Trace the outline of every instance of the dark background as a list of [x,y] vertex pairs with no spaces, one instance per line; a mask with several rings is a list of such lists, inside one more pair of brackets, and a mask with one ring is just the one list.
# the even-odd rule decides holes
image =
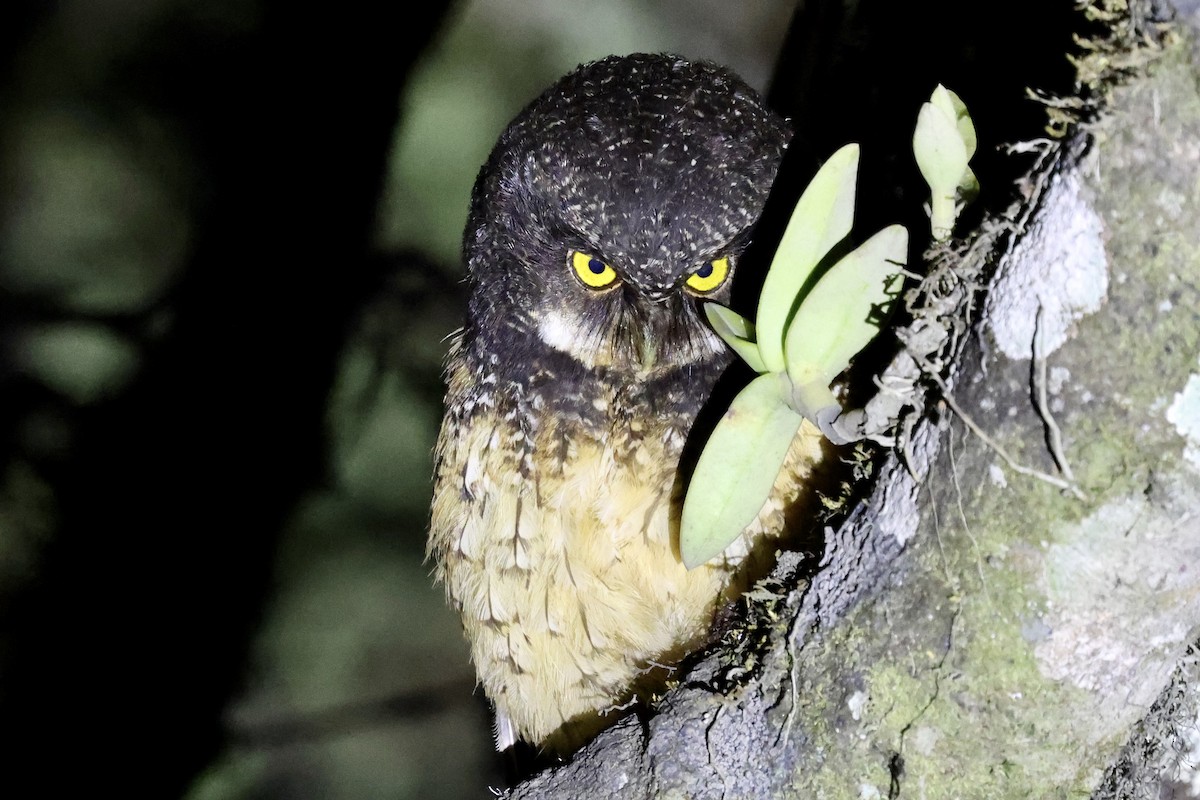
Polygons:
[[35,785],[41,795],[110,789],[128,797],[249,798],[481,797],[505,780],[458,628],[422,563],[433,443],[440,414],[440,359],[463,304],[458,247],[473,175],[507,120],[540,90],[576,64],[612,53],[668,50],[729,64],[793,120],[798,133],[772,209],[780,218],[821,159],[848,140],[864,143],[859,231],[902,220],[923,242],[922,189],[907,149],[918,106],[940,80],[964,97],[980,131],[981,208],[1003,208],[1025,162],[997,146],[1043,135],[1044,113],[1024,89],[1069,93],[1071,30],[1084,28],[1071,3],[1014,2],[997,9],[956,2],[837,2],[633,0],[606,3],[499,0],[425,5],[419,15],[378,3],[301,4],[260,0],[11,0],[0,8],[0,671],[0,791]]

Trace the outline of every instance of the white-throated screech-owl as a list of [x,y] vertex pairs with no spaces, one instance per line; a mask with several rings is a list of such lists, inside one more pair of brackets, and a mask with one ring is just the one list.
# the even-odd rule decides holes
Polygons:
[[678,556],[678,526],[683,490],[678,474],[684,441],[732,354],[704,321],[703,302],[728,302],[730,285],[782,158],[790,131],[751,88],[723,68],[670,56],[634,55],[588,63],[562,79],[521,112],[503,133],[476,181],[464,241],[470,296],[466,322],[448,355],[446,411],[438,445],[429,551],[452,604],[461,614],[480,683],[495,707],[497,745],[503,749],[519,738],[562,751],[572,748],[605,724],[603,712],[662,682],[672,664],[704,642],[716,610],[741,592],[749,562],[773,555],[785,513],[819,457],[819,433],[806,423],[796,438],[772,495],[753,524],[720,556],[688,572]]

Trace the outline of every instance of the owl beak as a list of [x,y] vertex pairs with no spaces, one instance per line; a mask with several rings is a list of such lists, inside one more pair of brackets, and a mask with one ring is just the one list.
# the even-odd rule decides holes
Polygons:
[[656,318],[668,313],[666,306],[676,292],[675,287],[645,287],[639,293],[641,312],[636,334],[636,346],[640,369],[643,374],[651,372],[659,363],[660,337],[654,333]]
[[678,296],[678,289],[673,286],[644,285],[638,286],[629,286],[627,297],[630,316],[627,331],[629,347],[628,354],[633,366],[643,375],[649,374],[670,360],[663,351],[665,332],[671,328],[676,312],[671,301]]
[[663,305],[674,295],[676,291],[674,287],[663,287],[665,288],[646,290],[643,297],[653,305]]

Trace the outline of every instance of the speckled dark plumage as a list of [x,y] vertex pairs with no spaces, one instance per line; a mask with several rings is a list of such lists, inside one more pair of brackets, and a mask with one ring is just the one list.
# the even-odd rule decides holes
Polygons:
[[[447,407],[439,444],[430,549],[451,601],[461,612],[481,682],[498,710],[498,742],[564,736],[572,743],[604,722],[595,713],[623,699],[660,664],[670,664],[702,637],[716,604],[736,592],[738,568],[764,537],[778,534],[788,487],[766,504],[759,519],[724,556],[689,572],[677,560],[677,468],[684,438],[731,356],[703,319],[702,302],[728,299],[729,281],[708,297],[697,298],[682,286],[691,273],[721,256],[737,267],[786,146],[788,129],[743,82],[719,67],[670,56],[637,55],[610,58],[578,68],[531,103],[505,130],[476,182],[464,243],[470,289],[467,322],[449,357]],[[614,290],[590,291],[567,267],[571,251],[588,253],[614,266],[621,280]],[[816,443],[805,432],[784,482],[806,474]]]

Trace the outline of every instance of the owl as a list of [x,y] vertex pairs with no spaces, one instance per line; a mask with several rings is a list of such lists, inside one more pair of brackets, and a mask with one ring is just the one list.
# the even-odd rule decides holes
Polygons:
[[682,657],[705,642],[716,612],[743,590],[752,565],[773,557],[787,509],[821,457],[819,433],[806,424],[797,436],[771,496],[753,524],[720,556],[690,571],[680,562],[678,532],[686,466],[680,463],[692,425],[733,356],[705,321],[704,303],[729,301],[730,288],[790,136],[788,128],[747,84],[720,67],[672,56],[640,54],[591,62],[564,77],[521,112],[503,132],[475,183],[464,241],[469,290],[467,318],[448,355],[446,408],[438,443],[429,545],[435,575],[462,619],[479,681],[495,709],[497,746],[502,750],[520,739],[560,752],[571,750],[616,717],[609,712],[661,687]]

